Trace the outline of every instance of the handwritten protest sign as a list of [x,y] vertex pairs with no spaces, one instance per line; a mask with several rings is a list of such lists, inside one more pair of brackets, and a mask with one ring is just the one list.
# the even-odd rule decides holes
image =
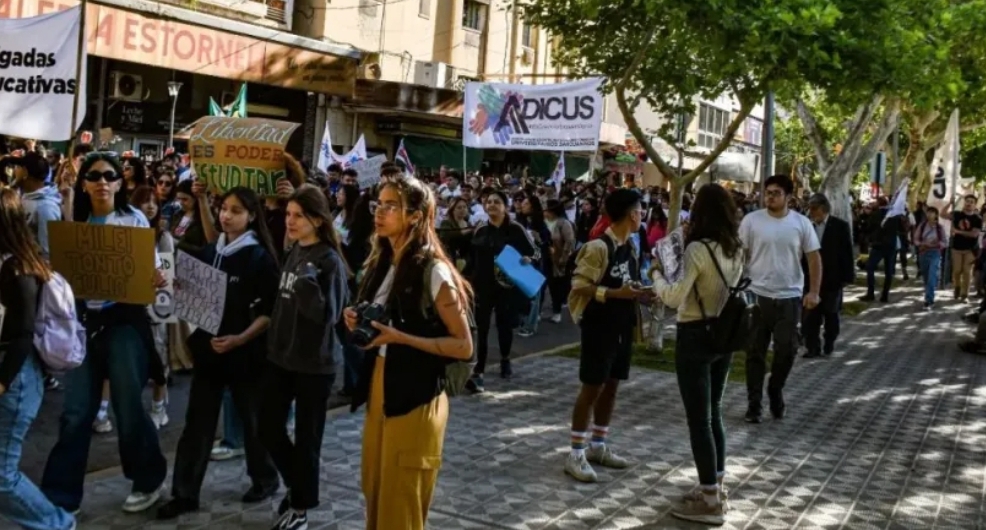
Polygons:
[[152,321],[158,323],[176,323],[174,296],[175,258],[173,253],[159,253],[161,265],[160,269],[167,282],[167,286],[157,288],[154,303],[149,307],[149,311]]
[[243,186],[250,188],[263,196],[274,195],[277,180],[288,176],[285,166],[284,149],[293,132],[298,128],[300,124],[257,118],[234,118],[219,116],[208,116],[199,119],[189,127],[188,145],[195,174],[200,181],[206,182],[209,188],[215,191],[224,192],[234,187]]
[[660,263],[664,277],[669,283],[676,283],[682,279],[684,275],[683,259],[684,245],[684,236],[682,228],[678,228],[657,242],[655,248],[656,252],[656,256]]
[[88,300],[102,300],[142,305],[153,304],[155,296],[154,282],[155,272],[155,238],[154,229],[60,221],[48,223],[51,266],[64,276],[71,286],[76,297]]
[[220,326],[225,306],[227,283],[227,273],[212,267],[183,252],[177,252],[175,272],[177,281],[175,288],[175,314],[178,318],[203,329],[210,334],[217,335]]
[[357,170],[358,176],[357,181],[360,189],[367,189],[379,183],[382,165],[387,161],[386,155],[378,155],[366,160],[362,160],[351,165],[351,169]]

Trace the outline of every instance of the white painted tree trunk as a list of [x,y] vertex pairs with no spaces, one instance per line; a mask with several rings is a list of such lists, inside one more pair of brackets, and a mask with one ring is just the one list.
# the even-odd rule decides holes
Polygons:
[[823,180],[819,191],[826,196],[831,205],[831,215],[848,222],[852,225],[850,186],[852,175],[842,174],[836,174],[839,165],[838,164],[831,167]]

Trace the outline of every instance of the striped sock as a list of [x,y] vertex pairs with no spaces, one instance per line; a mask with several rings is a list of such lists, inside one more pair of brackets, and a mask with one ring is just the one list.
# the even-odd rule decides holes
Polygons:
[[578,458],[581,458],[584,454],[586,447],[587,433],[585,432],[571,431],[571,456]]
[[598,448],[604,446],[609,429],[609,426],[604,426],[594,425],[592,429],[592,434],[590,444],[593,448]]

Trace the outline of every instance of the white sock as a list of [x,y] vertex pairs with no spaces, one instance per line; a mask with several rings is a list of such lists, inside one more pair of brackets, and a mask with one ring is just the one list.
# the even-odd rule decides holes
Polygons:
[[704,499],[707,505],[711,507],[719,505],[718,485],[712,486],[706,486],[702,485],[701,489]]
[[109,404],[108,400],[102,400],[100,404],[99,410],[97,414],[97,418],[101,421],[105,420],[108,415],[108,408]]
[[722,483],[723,484],[726,473],[725,471],[721,471],[716,473],[717,481],[718,485],[721,487]]

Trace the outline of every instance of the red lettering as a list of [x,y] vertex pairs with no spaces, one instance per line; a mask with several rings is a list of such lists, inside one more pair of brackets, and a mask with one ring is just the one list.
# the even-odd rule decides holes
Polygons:
[[191,33],[186,30],[179,30],[174,37],[174,49],[176,56],[183,60],[187,60],[193,56],[195,52],[195,40]]
[[149,21],[142,25],[142,40],[140,48],[142,52],[149,53],[155,52],[157,45],[156,32],[157,26],[155,22],[151,22]]
[[107,12],[99,21],[94,39],[98,47],[100,39],[103,45],[112,49],[113,41],[113,34],[114,16],[112,12]]
[[137,35],[136,27],[139,25],[139,21],[128,16],[125,22],[123,45],[124,49],[131,51],[136,50],[137,47],[133,40]]
[[171,45],[171,35],[175,30],[169,24],[164,24],[162,29],[164,34],[164,39],[161,47],[162,55],[167,58]]
[[217,62],[222,61],[226,68],[230,67],[231,60],[229,51],[232,47],[227,39],[221,37],[216,40],[216,58]]
[[200,37],[198,47],[198,60],[203,66],[207,66],[213,64],[212,54],[214,42],[211,36],[206,34],[201,34]]

